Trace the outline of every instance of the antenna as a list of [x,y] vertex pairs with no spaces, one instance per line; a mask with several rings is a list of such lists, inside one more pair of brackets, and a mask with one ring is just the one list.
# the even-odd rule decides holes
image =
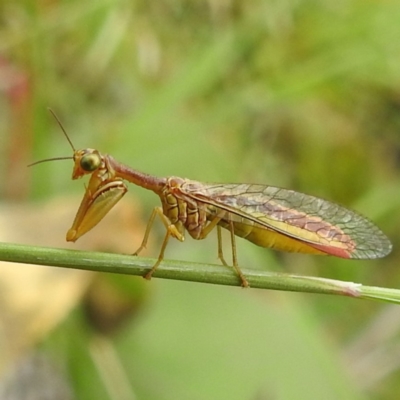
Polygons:
[[56,120],[58,124],[62,130],[70,145],[74,152],[76,151],[71,141],[59,119],[55,113],[51,108],[48,108],[49,112],[53,115]]
[[58,157],[46,159],[40,160],[35,162],[28,165],[26,166],[29,167],[45,162],[59,160],[63,160],[72,159],[73,161],[73,157],[71,156],[67,156],[69,157]]
[[[66,138],[74,152],[75,153],[76,151],[71,141],[64,128],[59,119],[55,113],[51,108],[48,108],[48,109],[52,115],[53,115],[64,134]],[[29,164],[28,167],[30,167],[41,163],[50,161],[61,160],[74,159],[73,156],[67,156],[65,157],[57,157],[45,159]]]

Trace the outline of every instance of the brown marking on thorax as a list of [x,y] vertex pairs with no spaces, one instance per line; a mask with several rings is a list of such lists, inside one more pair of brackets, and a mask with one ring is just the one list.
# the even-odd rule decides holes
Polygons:
[[206,225],[207,223],[207,208],[206,204],[194,200],[181,192],[181,185],[186,182],[186,180],[178,177],[169,177],[163,189],[160,194],[163,212],[168,218],[172,224],[176,226],[179,231],[182,235],[185,228],[194,239],[200,239],[201,233]]

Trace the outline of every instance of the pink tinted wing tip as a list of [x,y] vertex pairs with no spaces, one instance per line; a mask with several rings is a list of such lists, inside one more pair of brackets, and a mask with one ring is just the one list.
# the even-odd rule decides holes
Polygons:
[[329,248],[329,246],[325,246],[319,247],[319,244],[315,247],[327,253],[338,257],[356,259],[372,259],[383,258],[391,252],[392,248],[392,244],[385,234],[378,228],[374,224],[370,223],[368,231],[361,228],[358,232],[356,228],[352,233],[349,229],[346,233],[350,236],[353,246],[349,246],[348,249],[333,248]]

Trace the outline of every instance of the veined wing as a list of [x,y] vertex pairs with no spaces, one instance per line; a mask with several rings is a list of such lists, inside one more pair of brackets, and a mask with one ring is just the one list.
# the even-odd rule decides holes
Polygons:
[[[384,233],[370,221],[366,218],[337,204],[319,198],[294,191],[271,186],[252,184],[206,184],[188,180],[180,188],[183,194],[207,204],[211,207],[216,207],[228,212],[229,216],[225,222],[231,219],[241,230],[243,225],[252,225],[257,230],[256,234],[259,238],[262,230],[273,231],[292,239],[307,244],[319,252],[345,258],[371,259],[383,257],[391,251],[392,245]],[[300,249],[294,251],[308,252]],[[256,240],[248,239],[254,242],[258,244]]]

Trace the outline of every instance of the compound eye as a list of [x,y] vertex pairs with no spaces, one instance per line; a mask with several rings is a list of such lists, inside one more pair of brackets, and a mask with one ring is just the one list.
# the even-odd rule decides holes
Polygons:
[[97,154],[87,154],[82,157],[80,161],[80,165],[83,170],[87,172],[92,172],[96,170],[100,165],[101,163],[101,159],[99,155]]

